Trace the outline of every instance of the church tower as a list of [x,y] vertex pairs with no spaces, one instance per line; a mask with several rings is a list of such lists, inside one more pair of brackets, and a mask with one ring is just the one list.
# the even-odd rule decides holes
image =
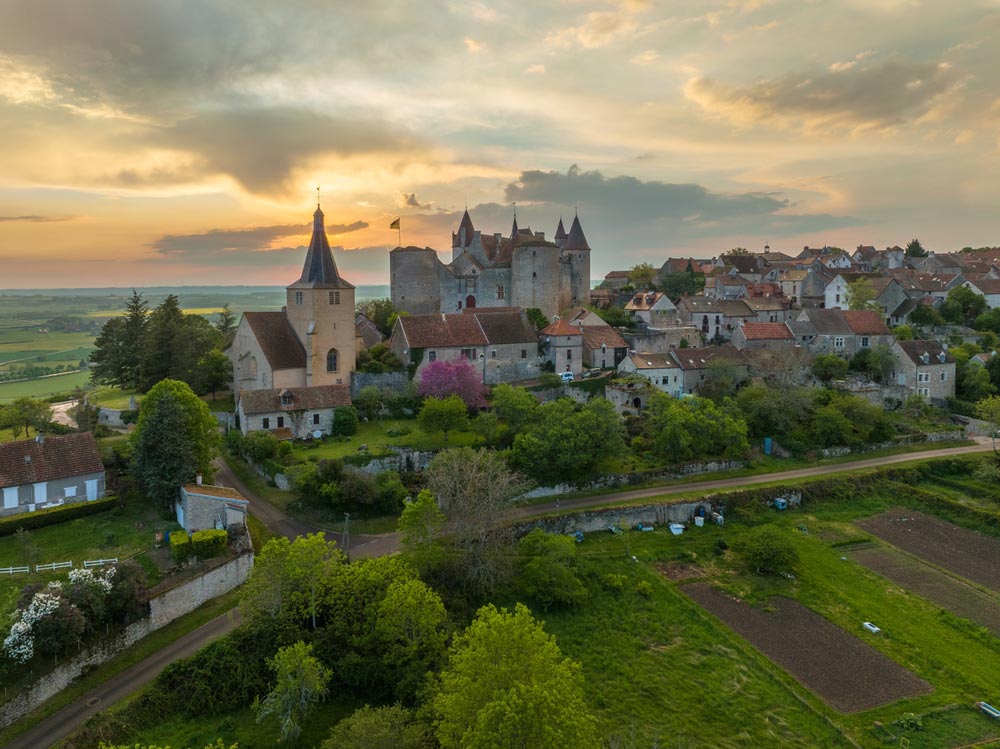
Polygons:
[[306,351],[306,386],[314,386],[340,384],[349,385],[356,361],[355,322],[355,287],[339,276],[325,230],[323,213],[318,204],[314,216],[313,231],[301,277],[287,288],[287,318]]

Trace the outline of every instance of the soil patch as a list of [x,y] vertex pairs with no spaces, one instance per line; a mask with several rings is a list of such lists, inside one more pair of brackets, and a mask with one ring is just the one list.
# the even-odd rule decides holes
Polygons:
[[894,550],[876,547],[849,551],[852,558],[883,577],[920,596],[948,611],[988,629],[1000,637],[1000,601],[989,595],[930,566]]
[[867,519],[856,521],[858,526],[905,551],[995,591],[1000,592],[1000,539],[973,530],[969,530],[913,510],[897,508]]
[[701,583],[684,586],[682,591],[723,622],[835,709],[846,714],[870,709],[907,697],[932,692],[929,684],[854,636],[792,599],[774,597],[769,603],[775,611],[763,611]]
[[668,563],[658,562],[652,566],[668,579],[672,581],[680,581],[704,577],[705,573],[703,569],[694,564],[683,562],[672,562]]

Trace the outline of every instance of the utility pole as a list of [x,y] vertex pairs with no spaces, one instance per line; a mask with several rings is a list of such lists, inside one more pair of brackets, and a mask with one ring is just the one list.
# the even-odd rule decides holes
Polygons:
[[350,561],[350,548],[349,525],[350,514],[345,512],[344,515],[345,516],[343,537],[345,552],[348,562]]

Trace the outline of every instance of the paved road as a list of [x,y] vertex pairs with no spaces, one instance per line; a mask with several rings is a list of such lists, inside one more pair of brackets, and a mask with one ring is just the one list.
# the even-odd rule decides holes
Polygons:
[[240,625],[239,610],[233,609],[189,633],[114,677],[34,726],[8,744],[5,749],[43,749],[63,739],[84,722],[101,710],[130,695],[153,680],[166,666],[176,660],[190,656],[212,641],[221,637]]
[[75,428],[77,427],[77,423],[71,412],[79,403],[76,399],[52,404],[51,411],[51,421]]
[[[187,656],[239,625],[238,611],[234,609],[204,625],[110,680],[33,728],[8,745],[7,749],[43,749],[63,738],[90,716],[134,692],[149,682],[170,662]],[[571,510],[631,500],[665,496],[696,491],[710,491],[756,485],[779,480],[793,480],[903,463],[920,459],[955,456],[992,450],[989,438],[977,438],[977,445],[938,449],[848,462],[753,476],[685,483],[562,500],[530,505],[518,509],[517,517],[528,518],[563,510]],[[291,538],[323,529],[292,518],[257,495],[223,463],[219,467],[216,480],[239,491],[250,500],[251,513],[262,520],[272,532]],[[379,536],[362,536],[352,540],[351,558],[373,557],[394,553],[400,548],[399,533]],[[340,534],[327,531],[327,535],[341,541]],[[99,703],[88,704],[95,698],[99,698]]]

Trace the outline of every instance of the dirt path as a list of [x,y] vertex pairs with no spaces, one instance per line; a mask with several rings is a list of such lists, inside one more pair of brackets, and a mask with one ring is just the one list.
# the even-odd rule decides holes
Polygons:
[[72,400],[52,404],[51,411],[51,421],[74,428],[77,428],[77,423],[72,414],[72,410],[77,406],[78,400]]

